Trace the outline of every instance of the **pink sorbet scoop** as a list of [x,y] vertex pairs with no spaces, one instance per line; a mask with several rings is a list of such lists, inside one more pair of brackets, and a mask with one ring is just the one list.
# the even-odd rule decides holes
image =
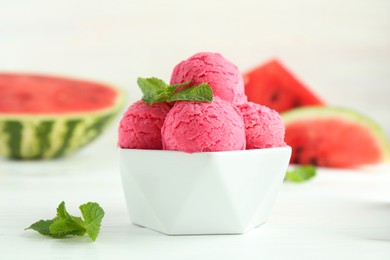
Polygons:
[[118,136],[118,144],[120,148],[137,149],[162,149],[161,132],[161,128],[163,125],[165,118],[171,107],[166,103],[157,103],[153,105],[149,105],[142,101],[137,101],[127,109],[120,122]]
[[286,146],[284,139],[285,133],[285,127],[281,117],[278,112],[265,106],[251,102],[247,102],[236,106],[241,112],[244,119],[246,136],[246,149],[253,149],[266,148]]
[[206,82],[212,87],[214,96],[217,96],[224,100],[234,104],[238,104],[248,101],[245,92],[243,78],[238,68],[232,63],[226,59],[219,53],[202,52],[194,55],[176,65],[172,73],[170,84],[179,84],[187,81],[191,81],[191,85],[198,85],[201,83]]
[[245,129],[243,119],[238,109],[229,103],[215,96],[213,102],[177,102],[167,115],[165,122],[162,128],[162,141],[164,150],[172,150],[183,151],[188,153],[199,152],[227,151],[232,150],[245,150]]

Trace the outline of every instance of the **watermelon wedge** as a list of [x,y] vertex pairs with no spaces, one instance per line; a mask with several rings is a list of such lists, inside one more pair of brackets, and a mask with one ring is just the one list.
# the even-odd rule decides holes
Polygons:
[[0,73],[0,155],[14,159],[48,159],[70,154],[92,141],[104,130],[119,111],[123,103],[124,96],[119,89],[104,84],[74,79],[28,74],[20,74]]
[[383,130],[374,121],[363,115],[350,109],[334,107],[304,107],[291,110],[282,114],[286,127],[285,142],[293,148],[291,162],[295,164],[310,164],[327,167],[354,167],[362,165],[380,163],[389,161],[390,155],[390,145],[389,140]]
[[317,105],[324,105],[324,102],[312,92],[292,74],[277,60],[272,60],[260,66],[259,66],[244,74],[245,88],[245,92],[248,98],[248,100],[274,109],[280,113],[287,110],[302,106]]

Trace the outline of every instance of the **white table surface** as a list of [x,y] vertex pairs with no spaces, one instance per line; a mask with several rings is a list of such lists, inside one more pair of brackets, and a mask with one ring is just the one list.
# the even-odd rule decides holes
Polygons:
[[[390,259],[390,164],[354,170],[319,169],[317,177],[308,183],[300,184],[284,183],[275,205],[267,223],[244,235],[168,236],[131,224],[127,212],[116,155],[114,129],[111,129],[98,140],[75,155],[63,159],[42,162],[36,161],[29,162],[0,160],[0,259],[250,259]],[[53,239],[42,236],[33,231],[24,231],[25,227],[40,219],[49,219],[54,217],[56,208],[63,199],[66,203],[67,208],[73,215],[79,215],[78,205],[90,201],[96,201],[103,207],[106,213],[102,223],[101,232],[96,242],[91,242],[87,236],[62,239]]]

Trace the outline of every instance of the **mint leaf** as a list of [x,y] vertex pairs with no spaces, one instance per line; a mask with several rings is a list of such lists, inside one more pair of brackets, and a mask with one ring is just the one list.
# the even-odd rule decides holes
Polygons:
[[49,227],[50,233],[53,234],[62,236],[71,235],[76,235],[81,236],[85,234],[86,230],[84,227],[84,222],[81,218],[72,216],[68,213],[65,207],[65,201],[61,202],[57,209],[57,216],[54,220],[54,221]]
[[101,222],[104,216],[104,210],[100,207],[98,203],[94,203],[90,202],[89,203],[81,205],[80,207],[83,217],[85,221],[85,225],[86,231],[90,238],[94,241],[95,241],[98,235],[100,230]]
[[85,234],[86,230],[84,227],[84,223],[82,219],[78,217],[71,216],[67,211],[65,207],[65,201],[61,202],[57,209],[57,216],[54,220],[54,221],[49,227],[50,233],[56,235],[58,235],[62,237],[68,235],[76,235],[81,236]]
[[49,228],[51,234],[57,235],[61,237],[63,237],[69,235],[74,235],[81,236],[85,234],[86,233],[86,229],[81,225],[73,221],[62,219],[58,219],[52,223]]
[[[213,95],[211,87],[206,83],[202,83],[198,86],[186,87],[185,86],[189,86],[190,80],[183,83],[171,85],[166,84],[163,80],[154,77],[150,78],[141,78],[141,77],[137,79],[137,83],[139,86],[143,94],[142,100],[152,106],[154,103],[165,102],[177,101],[181,100],[206,102],[211,102]],[[185,88],[179,89],[184,86]]]
[[102,208],[96,203],[89,202],[89,203],[81,205],[80,209],[85,220],[85,221],[80,217],[73,216],[68,213],[65,207],[65,203],[61,202],[57,209],[57,216],[51,220],[41,220],[33,224],[24,230],[30,229],[34,230],[38,232],[43,235],[49,236],[55,238],[62,238],[69,235],[78,236],[83,236],[86,232],[94,242],[98,235],[100,228],[100,224],[104,216],[104,212]]
[[316,175],[316,170],[315,166],[309,165],[305,165],[307,166],[297,166],[292,169],[293,170],[288,170],[285,177],[285,180],[293,182],[303,182],[308,180],[312,178]]
[[36,231],[43,235],[47,236],[58,237],[57,235],[53,235],[50,231],[49,226],[56,220],[55,219],[51,220],[40,220],[34,223],[30,226],[24,229],[26,230],[31,229]]
[[167,88],[169,86],[162,80],[154,77],[148,78],[143,78],[139,77],[137,80],[137,83],[141,89],[141,91],[145,94],[146,94],[157,91],[163,89]]
[[169,97],[167,101],[169,102],[176,101],[194,101],[209,102],[213,101],[213,93],[211,88],[208,84],[204,83],[199,84],[201,85],[191,87],[189,88],[185,88],[175,93],[170,97]]
[[172,90],[175,90],[180,87],[187,86],[192,82],[190,81],[185,81],[187,82],[176,84],[170,85],[169,87],[174,89]]
[[147,103],[151,105],[157,102],[164,102],[168,97],[170,95],[174,92],[174,89],[171,89],[165,82],[160,79],[156,78],[152,77],[154,78],[139,78],[137,79],[137,83],[141,89],[142,93],[143,91],[143,96],[142,100]]
[[70,215],[69,214],[66,210],[65,206],[65,202],[63,200],[57,208],[57,217],[60,218],[66,219],[70,219]]

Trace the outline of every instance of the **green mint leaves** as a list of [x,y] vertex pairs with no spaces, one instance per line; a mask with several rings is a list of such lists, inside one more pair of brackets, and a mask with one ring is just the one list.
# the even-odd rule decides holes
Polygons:
[[200,85],[189,87],[190,81],[185,82],[180,84],[170,85],[167,84],[162,80],[154,77],[150,78],[144,78],[138,77],[137,82],[143,94],[142,100],[150,105],[160,102],[186,101],[190,101],[211,102],[213,99],[213,93],[211,87],[206,83],[201,83]]
[[306,181],[312,178],[316,175],[316,170],[315,166],[311,165],[307,165],[305,166],[297,166],[292,169],[287,171],[285,178],[286,181],[297,182],[299,183],[302,182]]
[[76,217],[69,214],[66,210],[64,201],[57,207],[57,216],[51,220],[40,220],[24,230],[31,229],[36,231],[43,235],[48,236],[55,238],[62,238],[69,235],[78,236],[83,236],[86,232],[90,238],[95,241],[99,233],[100,229],[101,222],[104,216],[104,212],[98,203],[89,202],[80,206],[80,209],[84,220],[80,217]]
[[84,225],[86,232],[93,241],[95,241],[98,235],[100,230],[101,222],[104,216],[104,212],[102,208],[96,203],[88,202],[90,203],[84,204],[79,207],[81,211],[85,221]]

